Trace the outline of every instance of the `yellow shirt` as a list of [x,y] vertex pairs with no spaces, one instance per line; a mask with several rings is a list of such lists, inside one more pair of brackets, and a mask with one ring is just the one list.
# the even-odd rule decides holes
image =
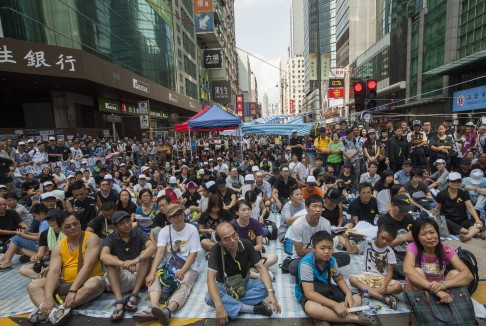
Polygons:
[[[75,251],[71,252],[68,245],[68,240],[69,239],[65,238],[60,241],[60,252],[62,260],[62,264],[63,282],[70,283],[74,282],[77,276],[78,272],[78,260],[79,246]],[[98,276],[102,276],[104,275],[102,267],[100,262],[98,261],[93,267],[90,273],[90,277]],[[87,243],[87,240],[91,233],[92,232],[84,232],[83,249],[82,253],[83,255],[83,262],[84,260]]]
[[[331,143],[331,139],[329,137],[321,138],[320,136],[314,139],[314,147],[316,148],[320,148],[321,150],[322,151],[329,150],[329,144]],[[319,155],[319,150],[318,153]]]

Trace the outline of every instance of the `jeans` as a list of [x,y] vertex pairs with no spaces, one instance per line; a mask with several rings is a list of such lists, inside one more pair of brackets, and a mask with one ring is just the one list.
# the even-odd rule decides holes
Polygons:
[[30,240],[31,239],[26,239],[17,235],[15,235],[15,236],[11,238],[11,242],[18,246],[20,248],[29,249],[27,250],[36,251],[38,250],[38,241]]
[[[234,319],[236,318],[243,304],[254,306],[264,300],[267,296],[267,290],[263,282],[259,279],[248,279],[246,282],[246,293],[244,297],[239,300],[236,300],[232,297],[226,294],[223,283],[217,283],[219,289],[219,293],[221,300],[229,318]],[[206,293],[205,298],[206,303],[211,307],[215,307],[213,302],[208,293]]]

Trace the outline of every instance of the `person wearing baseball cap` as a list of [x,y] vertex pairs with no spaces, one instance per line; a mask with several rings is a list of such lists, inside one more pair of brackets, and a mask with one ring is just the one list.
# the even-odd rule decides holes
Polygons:
[[[186,216],[184,212],[184,207],[178,204],[170,204],[165,211],[166,216],[171,225],[167,225],[160,231],[157,241],[157,250],[147,277],[146,281],[150,295],[151,308],[147,308],[144,312],[138,313],[132,317],[137,321],[147,321],[147,316],[153,316],[153,319],[157,319],[163,325],[168,325],[175,312],[183,307],[199,275],[197,257],[198,252],[202,250],[197,229],[194,225],[185,222]],[[161,284],[155,275],[162,261],[168,263],[169,267],[175,278],[180,281],[179,286],[171,293],[162,292]],[[169,300],[164,308],[159,308],[159,303],[163,294],[165,301]]]
[[[436,197],[437,205],[434,210],[433,215],[440,213],[445,216],[449,233],[453,235],[458,235],[462,242],[467,242],[476,236],[482,239],[486,239],[482,230],[484,225],[479,216],[472,203],[468,191],[461,188],[462,184],[462,178],[460,174],[456,172],[450,172],[447,177],[447,188],[439,192]],[[468,218],[468,211],[471,216],[473,218]]]
[[324,196],[324,194],[321,188],[316,186],[317,184],[316,178],[313,176],[307,176],[305,186],[306,184],[306,186],[302,188],[302,191],[304,200],[308,198],[310,196],[314,194],[318,195],[322,197]]
[[424,131],[421,131],[422,124],[420,120],[414,120],[412,124],[412,131],[407,134],[407,141],[410,147],[410,156],[412,160],[412,164],[413,168],[421,168],[425,166],[425,147],[428,141],[427,136]]
[[297,155],[299,162],[302,158],[303,152],[305,150],[305,146],[303,145],[302,140],[298,137],[297,130],[292,130],[292,135],[290,139],[289,143],[292,153],[293,154]]
[[478,169],[473,169],[468,177],[463,177],[462,182],[464,189],[468,191],[470,197],[472,202],[475,206],[475,209],[480,210],[484,208],[486,197],[485,198],[486,192],[486,179],[482,170]]
[[[141,288],[145,286],[145,279],[149,271],[151,262],[151,258],[155,251],[155,245],[150,239],[147,233],[134,229],[132,223],[131,215],[124,211],[117,211],[112,214],[111,221],[115,231],[103,239],[100,258],[103,262],[107,270],[105,275],[105,279],[110,286],[115,297],[114,310],[111,316],[111,321],[117,321],[123,319],[125,311],[136,312],[141,300],[140,293]],[[122,293],[129,293],[124,299]]]
[[449,173],[446,168],[446,164],[445,160],[441,159],[437,159],[434,163],[434,165],[437,171],[431,175],[428,179],[428,181],[432,181],[432,182],[429,186],[429,188],[434,196],[436,196],[438,192],[443,190],[447,188],[447,178],[449,174]]

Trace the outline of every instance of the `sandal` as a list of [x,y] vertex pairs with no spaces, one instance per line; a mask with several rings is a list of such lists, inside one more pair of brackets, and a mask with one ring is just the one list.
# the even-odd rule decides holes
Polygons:
[[395,310],[397,310],[397,300],[392,296],[384,295],[382,301],[382,302],[386,304],[391,308]]
[[[132,319],[138,322],[142,322],[153,321],[157,320],[157,316],[156,318],[153,314],[152,315],[151,308],[149,308],[146,310],[135,313],[132,317]],[[147,310],[150,309],[150,310],[151,311]]]
[[59,306],[57,310],[52,312],[49,316],[52,325],[56,326],[60,326],[64,325],[67,321],[70,315],[71,309],[69,308],[65,308],[61,305],[62,306]]
[[358,314],[358,324],[360,325],[377,326],[381,326],[381,322],[379,320],[377,316],[369,315],[367,315],[361,312],[361,313]]
[[[121,300],[117,300],[114,302],[114,306],[115,308],[111,316],[111,321],[119,321],[123,319],[124,319],[125,309],[125,300],[119,299]],[[117,308],[116,309],[117,305],[122,305],[122,308]]]
[[[125,307],[126,311],[131,312],[136,312],[138,309],[138,305],[141,300],[141,298],[139,294],[134,293],[130,293],[125,299]],[[134,299],[136,300],[131,300],[132,297],[136,298]]]

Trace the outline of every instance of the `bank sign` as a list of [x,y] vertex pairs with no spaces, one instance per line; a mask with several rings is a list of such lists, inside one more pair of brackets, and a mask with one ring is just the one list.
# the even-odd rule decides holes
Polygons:
[[481,87],[472,88],[456,92],[453,93],[453,112],[469,111],[473,110],[486,109],[486,86],[479,86]]

